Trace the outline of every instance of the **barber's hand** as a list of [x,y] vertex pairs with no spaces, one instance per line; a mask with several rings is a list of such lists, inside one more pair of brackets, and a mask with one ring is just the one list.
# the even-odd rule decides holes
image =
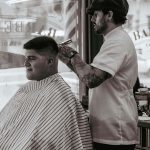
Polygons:
[[59,49],[58,58],[64,63],[71,69],[73,70],[70,58],[69,59],[68,53],[70,53],[70,51],[74,51],[74,49],[68,46],[63,45],[59,45]]
[[59,48],[59,54],[64,55],[62,56],[68,57],[68,54],[72,51],[76,51],[74,49],[68,46],[64,45],[60,45]]
[[59,46],[59,50],[58,57],[61,61],[67,65],[70,61],[71,60],[67,57],[66,52],[67,51],[66,48],[67,50],[66,46]]

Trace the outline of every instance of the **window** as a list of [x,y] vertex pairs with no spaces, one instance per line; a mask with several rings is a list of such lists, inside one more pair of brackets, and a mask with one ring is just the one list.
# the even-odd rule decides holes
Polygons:
[[126,28],[131,37],[133,41],[137,51],[138,61],[139,76],[140,82],[141,83],[145,86],[148,87],[150,87],[150,16],[149,18],[150,10],[150,1],[148,0],[129,0],[129,8],[128,18],[129,20],[127,24]]
[[[25,42],[32,38],[36,36],[43,35],[51,36],[59,43],[71,38],[72,40],[71,46],[78,50],[78,1],[79,0],[1,0],[0,3],[0,58],[1,56],[0,63],[0,77],[1,75],[0,84],[0,111],[2,108],[17,90],[21,85],[27,82],[25,74],[25,69],[23,66],[23,58],[20,56],[24,54],[24,51],[22,47]],[[78,96],[78,79],[74,73],[69,69],[63,63],[59,62],[59,71],[66,81],[70,84],[72,89],[74,93]]]

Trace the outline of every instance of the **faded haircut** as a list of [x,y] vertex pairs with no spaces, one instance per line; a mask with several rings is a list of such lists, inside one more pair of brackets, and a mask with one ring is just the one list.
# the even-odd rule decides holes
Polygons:
[[23,48],[27,50],[33,49],[37,52],[41,52],[45,51],[45,50],[50,52],[52,54],[56,56],[58,55],[58,45],[55,40],[51,37],[45,36],[38,36],[40,37],[36,37],[30,40],[23,45]]

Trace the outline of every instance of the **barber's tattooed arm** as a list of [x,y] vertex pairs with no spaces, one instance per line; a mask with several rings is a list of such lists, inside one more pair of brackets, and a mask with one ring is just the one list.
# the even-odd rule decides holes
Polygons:
[[71,58],[71,63],[76,73],[81,81],[89,88],[93,88],[98,86],[102,83],[107,79],[111,77],[112,76],[108,73],[92,66],[87,64],[81,60],[80,56],[78,55],[76,55],[72,60]]
[[[78,76],[81,81],[89,88],[93,88],[98,86],[102,83],[107,79],[111,77],[112,76],[108,73],[92,66],[82,61],[81,57],[77,53],[69,62],[68,56],[67,58],[66,49],[65,52],[61,53],[62,56],[63,54],[63,59],[68,60],[67,63],[68,61],[68,67],[72,66],[71,67],[71,68]],[[69,50],[73,50],[74,49],[69,49],[69,47],[66,48],[68,53],[69,53]],[[60,57],[60,56],[59,54],[59,58],[62,60]],[[67,61],[63,61],[64,63]]]

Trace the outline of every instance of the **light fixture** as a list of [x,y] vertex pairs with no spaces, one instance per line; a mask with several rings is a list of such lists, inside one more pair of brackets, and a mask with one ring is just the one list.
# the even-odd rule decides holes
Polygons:
[[25,18],[20,18],[12,19],[12,22],[22,22],[26,23],[31,22],[35,22],[36,20],[36,18],[30,18],[32,17],[28,18],[27,17]]
[[9,0],[5,2],[8,4],[12,4],[19,3],[27,1],[30,1],[28,0]]

